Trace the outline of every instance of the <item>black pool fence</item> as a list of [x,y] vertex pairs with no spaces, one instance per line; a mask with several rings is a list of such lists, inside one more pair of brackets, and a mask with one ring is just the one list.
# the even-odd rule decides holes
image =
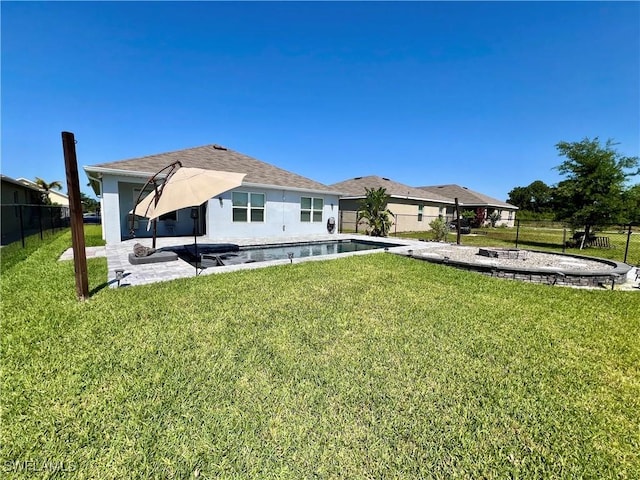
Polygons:
[[3,204],[1,207],[1,215],[0,219],[1,229],[0,244],[5,245],[18,241],[21,241],[23,247],[25,247],[25,239],[30,236],[39,234],[41,240],[44,239],[45,234],[52,233],[70,226],[70,215],[68,206],[50,205],[16,204]]

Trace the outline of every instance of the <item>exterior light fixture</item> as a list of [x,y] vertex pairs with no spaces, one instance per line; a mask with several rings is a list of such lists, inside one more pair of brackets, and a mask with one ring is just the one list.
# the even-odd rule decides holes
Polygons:
[[120,287],[120,284],[122,280],[124,277],[124,269],[116,269],[115,272],[116,277],[115,278],[118,284],[118,287]]

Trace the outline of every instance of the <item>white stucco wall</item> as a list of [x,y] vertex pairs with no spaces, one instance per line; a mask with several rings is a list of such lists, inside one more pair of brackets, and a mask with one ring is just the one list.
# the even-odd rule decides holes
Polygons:
[[[327,221],[332,216],[336,222],[336,233],[339,214],[338,196],[324,194],[250,187],[241,187],[233,190],[251,193],[265,193],[265,222],[233,222],[233,214],[231,197],[232,191],[227,192],[209,201],[207,212],[207,236],[212,239],[227,238],[270,237],[283,237],[295,235],[318,234],[327,234]],[[309,197],[320,198],[324,201],[322,222],[300,222],[301,197]]]
[[108,243],[117,243],[121,241],[120,216],[120,211],[118,185],[118,177],[108,176],[105,175],[102,181],[102,219],[104,239]]
[[[339,215],[338,196],[318,193],[291,191],[273,188],[251,187],[239,187],[236,191],[265,194],[265,222],[233,222],[233,214],[230,190],[208,202],[204,216],[206,220],[204,227],[199,233],[205,233],[210,238],[283,237],[294,235],[327,233],[327,220],[332,216],[336,221],[336,232]],[[133,207],[134,188],[141,188],[144,181],[128,176],[103,175],[101,197],[103,237],[108,244],[117,243],[128,237],[128,225],[126,220],[128,213]],[[324,199],[322,222],[300,222],[300,201],[303,196]],[[178,221],[171,236],[190,235],[193,230],[193,222],[189,217],[190,209],[178,210]],[[151,236],[151,232],[146,230],[146,220],[141,220],[135,233],[139,238]],[[163,222],[158,222],[158,236],[171,235]]]

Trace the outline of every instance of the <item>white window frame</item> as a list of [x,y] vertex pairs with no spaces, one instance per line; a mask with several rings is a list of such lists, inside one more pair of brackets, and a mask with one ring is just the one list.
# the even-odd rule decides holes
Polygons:
[[423,204],[419,204],[418,207],[418,215],[417,220],[418,222],[422,222],[423,220],[424,206]]
[[[300,198],[300,219],[301,223],[322,223],[323,219],[324,207],[324,198],[320,197],[310,197],[304,196]],[[310,199],[310,208],[303,208],[303,199]],[[322,205],[319,209],[315,208],[316,201],[322,202]],[[302,216],[306,213],[309,214],[309,219],[305,220]],[[316,213],[317,214],[321,215],[319,220],[314,219]]]
[[[261,192],[233,191],[231,193],[232,209],[232,223],[266,223],[266,194]],[[247,194],[247,205],[234,205],[234,194]],[[234,217],[234,211],[242,209],[246,210],[246,220],[236,220]],[[254,206],[252,203],[252,196],[262,195],[262,206]],[[262,211],[262,220],[252,220],[252,211]]]

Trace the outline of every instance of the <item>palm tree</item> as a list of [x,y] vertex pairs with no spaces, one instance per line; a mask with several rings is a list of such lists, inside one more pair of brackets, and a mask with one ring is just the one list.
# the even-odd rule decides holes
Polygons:
[[61,190],[62,188],[62,184],[61,182],[56,180],[49,183],[48,183],[44,180],[42,178],[36,177],[35,182],[38,186],[48,192],[51,190]]
[[45,203],[50,204],[51,202],[49,195],[50,190],[62,190],[62,183],[56,180],[48,183],[40,177],[36,177],[35,182],[40,188],[44,190],[44,193],[42,194],[42,198]]
[[368,233],[373,236],[377,236],[386,237],[388,234],[393,223],[393,213],[387,209],[387,204],[390,197],[386,192],[385,188],[381,187],[377,189],[365,188],[366,192],[366,197],[360,201],[360,209],[358,213],[358,222],[362,219],[366,219],[369,225],[370,229]]

